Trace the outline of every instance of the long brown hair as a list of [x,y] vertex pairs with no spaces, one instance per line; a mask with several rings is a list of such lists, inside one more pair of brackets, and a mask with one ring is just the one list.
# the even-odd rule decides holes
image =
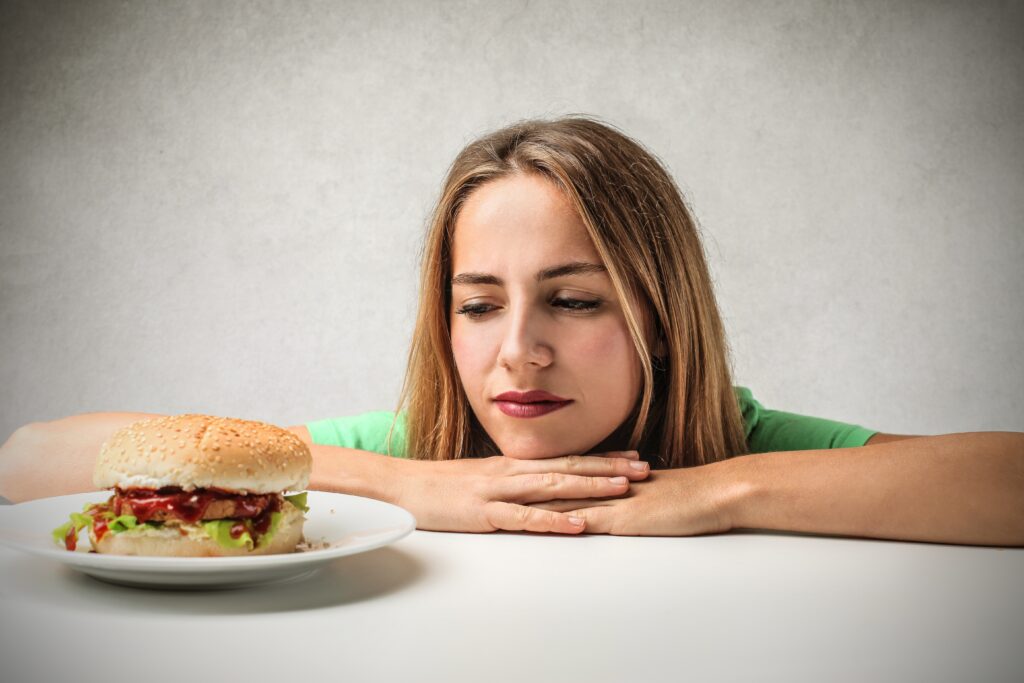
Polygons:
[[626,322],[642,367],[643,389],[631,414],[611,439],[620,448],[636,449],[655,467],[683,467],[710,463],[748,452],[743,423],[732,385],[727,342],[696,224],[676,184],[655,156],[623,133],[593,117],[576,115],[552,120],[527,120],[495,131],[468,144],[453,161],[428,227],[423,248],[418,313],[398,410],[406,413],[406,454],[415,459],[443,460],[499,454],[498,450],[474,416],[459,378],[451,347],[449,324],[452,237],[458,213],[470,194],[487,182],[515,173],[540,173],[561,189],[578,212],[606,268],[623,307]]

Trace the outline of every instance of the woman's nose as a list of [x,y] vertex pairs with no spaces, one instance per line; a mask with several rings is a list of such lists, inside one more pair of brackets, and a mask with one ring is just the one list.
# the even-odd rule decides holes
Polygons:
[[545,336],[542,323],[527,311],[521,309],[511,311],[505,318],[506,323],[498,359],[499,365],[515,370],[531,365],[542,367],[550,365],[553,359],[553,350]]

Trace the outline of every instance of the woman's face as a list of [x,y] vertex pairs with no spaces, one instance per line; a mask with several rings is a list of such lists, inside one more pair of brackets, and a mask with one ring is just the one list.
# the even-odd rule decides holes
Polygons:
[[[475,190],[464,204],[455,224],[452,259],[452,301],[450,324],[453,352],[461,381],[475,415],[503,454],[516,458],[533,459],[587,453],[614,432],[627,418],[640,393],[641,369],[619,299],[579,216],[553,183],[537,174],[517,174],[492,181]],[[536,402],[536,397],[515,395],[533,391],[547,392],[551,400]]]

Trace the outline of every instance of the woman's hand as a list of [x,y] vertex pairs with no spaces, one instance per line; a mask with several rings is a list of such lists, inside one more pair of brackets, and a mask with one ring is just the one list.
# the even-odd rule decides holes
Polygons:
[[629,491],[630,482],[645,479],[650,472],[647,463],[639,461],[635,450],[591,456],[570,456],[539,460],[520,460],[503,456],[447,461],[396,461],[398,474],[394,501],[414,514],[419,529],[443,531],[480,532],[506,530],[576,534],[588,528],[583,516],[542,509],[534,504],[557,500],[585,500],[621,496]]
[[627,496],[611,499],[563,500],[534,504],[535,509],[554,511],[586,519],[586,532],[620,535],[683,536],[725,532],[733,528],[729,513],[730,503],[740,495],[738,482],[730,478],[726,461],[698,467],[654,471],[647,480],[634,485]]

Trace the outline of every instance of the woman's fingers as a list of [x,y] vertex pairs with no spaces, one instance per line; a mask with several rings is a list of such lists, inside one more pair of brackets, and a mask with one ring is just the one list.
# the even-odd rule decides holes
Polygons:
[[593,457],[616,458],[623,458],[633,460],[639,460],[639,453],[635,450],[628,450],[626,451],[615,451],[593,454],[583,457]]
[[496,529],[512,531],[547,532],[570,534],[580,534],[585,528],[585,522],[583,518],[578,516],[561,514],[556,512],[502,502],[494,501],[485,505],[486,521]]
[[[609,477],[624,476],[631,480],[639,480],[647,477],[650,471],[648,463],[637,459],[636,450],[619,454],[609,454],[605,456],[582,456],[576,455],[545,459],[516,461],[515,470],[525,473],[557,473],[588,477]],[[625,457],[625,453],[630,453],[634,457]]]
[[623,495],[629,488],[629,480],[625,476],[603,477],[580,476],[553,472],[515,475],[504,477],[495,482],[494,494],[497,499],[525,504],[558,499],[589,498],[597,498]]
[[535,508],[565,513],[577,513],[587,508],[603,506],[607,506],[612,502],[607,499],[582,499],[566,500],[561,499],[532,503],[531,506]]
[[613,501],[603,500],[581,501],[568,501],[560,500],[534,504],[532,508],[565,514],[565,516],[585,520],[585,533],[611,533],[613,517],[616,513]]

